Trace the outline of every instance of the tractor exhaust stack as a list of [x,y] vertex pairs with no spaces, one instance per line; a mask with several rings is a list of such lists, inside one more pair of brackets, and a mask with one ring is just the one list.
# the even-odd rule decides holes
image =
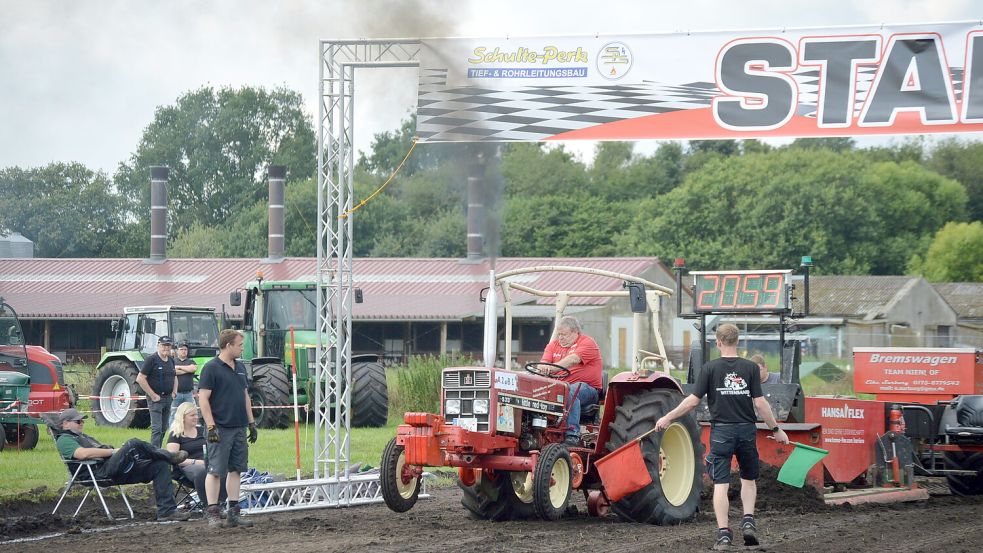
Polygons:
[[151,202],[150,211],[151,225],[150,256],[147,262],[154,263],[161,263],[165,260],[167,233],[167,185],[169,168],[160,166],[150,167],[151,177]]
[[284,202],[285,193],[286,165],[270,165],[268,171],[268,257],[263,262],[270,263],[278,263],[283,260],[285,245]]

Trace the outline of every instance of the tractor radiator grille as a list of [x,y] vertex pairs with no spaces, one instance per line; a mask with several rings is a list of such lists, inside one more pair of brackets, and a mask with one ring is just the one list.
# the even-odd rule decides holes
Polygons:
[[491,382],[490,371],[484,370],[478,370],[474,371],[448,371],[443,373],[443,380],[442,384],[443,388],[490,388]]
[[477,422],[477,426],[476,430],[479,432],[487,432],[490,430],[488,414],[474,414],[473,403],[475,399],[481,399],[488,400],[490,392],[487,390],[444,390],[445,399],[461,399],[461,411],[459,415],[448,415],[449,418],[459,417],[464,418],[475,418]]

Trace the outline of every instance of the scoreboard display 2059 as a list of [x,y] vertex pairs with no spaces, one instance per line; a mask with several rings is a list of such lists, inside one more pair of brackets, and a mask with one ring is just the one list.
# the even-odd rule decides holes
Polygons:
[[694,277],[694,312],[699,313],[756,312],[787,313],[791,312],[791,270],[761,270],[757,271],[695,271],[688,273]]

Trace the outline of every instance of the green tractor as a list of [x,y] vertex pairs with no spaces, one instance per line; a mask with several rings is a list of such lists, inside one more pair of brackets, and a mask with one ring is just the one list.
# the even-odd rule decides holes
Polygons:
[[150,420],[146,399],[135,400],[133,396],[143,396],[144,392],[135,381],[146,356],[156,353],[157,341],[160,336],[169,336],[177,342],[186,340],[189,344],[189,356],[194,358],[200,370],[204,363],[217,355],[219,325],[213,308],[166,306],[124,307],[124,317],[112,323],[115,334],[113,351],[105,353],[98,364],[92,394],[95,398],[91,402],[97,424],[109,426],[148,428]]
[[[259,278],[247,285],[243,318],[244,347],[242,359],[250,370],[250,395],[257,425],[267,428],[285,428],[292,419],[293,393],[289,367],[292,363],[290,348],[292,327],[297,369],[297,403],[302,406],[313,402],[312,375],[316,366],[317,321],[316,304],[316,285],[312,282],[284,281],[267,281]],[[376,355],[353,357],[351,366],[352,384],[350,422],[352,427],[380,427],[386,425],[388,413],[388,392],[385,369]],[[235,307],[243,304],[241,291],[231,292],[230,303]]]

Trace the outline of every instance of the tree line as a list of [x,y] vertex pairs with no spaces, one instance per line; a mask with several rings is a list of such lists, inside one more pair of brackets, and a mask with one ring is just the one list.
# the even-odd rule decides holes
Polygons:
[[[778,148],[756,140],[720,140],[662,143],[651,154],[641,154],[628,142],[600,142],[589,165],[562,147],[537,143],[483,144],[418,144],[390,186],[353,215],[355,256],[462,257],[466,254],[468,175],[481,174],[488,215],[487,246],[494,255],[525,257],[658,256],[667,260],[683,256],[692,269],[795,268],[801,255],[812,255],[818,274],[921,274],[934,281],[983,281],[983,143],[951,139],[930,144],[916,137],[862,149],[850,138],[799,139]],[[37,257],[147,257],[149,240],[149,167],[170,166],[168,257],[263,257],[266,253],[267,212],[265,168],[272,163],[289,166],[285,205],[287,256],[314,256],[316,251],[316,136],[300,94],[287,89],[205,87],[182,95],[173,105],[159,107],[132,154],[111,176],[76,163],[53,163],[39,168],[0,168],[0,229],[18,231],[34,241]],[[411,116],[396,130],[375,135],[369,152],[359,153],[354,180],[356,204],[386,182],[412,146],[416,121]]]

